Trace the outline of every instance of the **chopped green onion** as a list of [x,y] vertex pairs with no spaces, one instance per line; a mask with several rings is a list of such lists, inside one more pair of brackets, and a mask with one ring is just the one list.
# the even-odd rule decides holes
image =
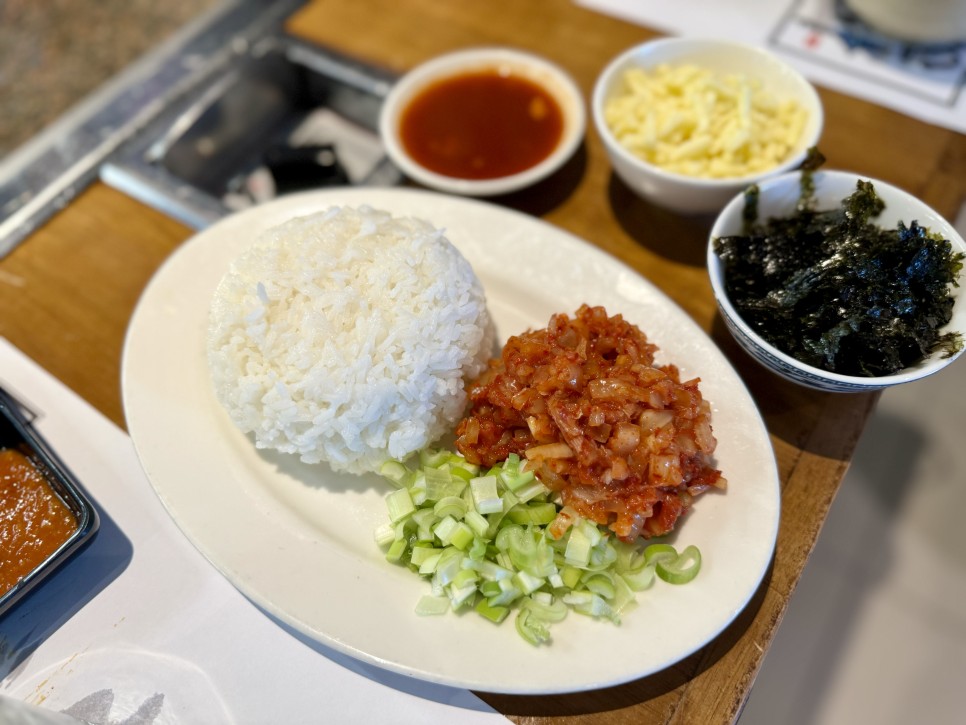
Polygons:
[[425,488],[427,500],[435,502],[448,496],[456,496],[460,495],[466,483],[460,479],[455,479],[445,470],[428,468],[423,471],[425,475]]
[[655,568],[650,566],[640,568],[637,572],[625,572],[620,575],[621,577],[633,591],[643,591],[649,588],[653,585],[655,578]]
[[566,563],[580,567],[585,567],[590,563],[591,549],[601,541],[601,534],[596,525],[584,518],[579,523],[571,528],[565,552]]
[[434,557],[438,555],[439,551],[433,547],[423,545],[425,546],[415,546],[411,549],[410,556],[410,563],[419,568],[430,556]]
[[470,482],[474,502],[477,512],[484,515],[496,513],[503,511],[503,501],[500,497],[497,490],[497,477],[493,476],[485,476],[471,479]]
[[489,606],[504,606],[508,605],[520,597],[524,593],[518,587],[514,585],[512,579],[500,579],[497,583],[499,589],[498,593],[488,599]]
[[561,569],[561,575],[565,589],[574,589],[579,585],[582,574],[582,571],[578,566],[566,565]]
[[468,548],[474,542],[474,532],[466,523],[461,521],[450,535],[449,542],[458,549],[462,551]]
[[390,523],[384,523],[375,529],[374,535],[377,545],[382,546],[390,546],[396,538],[395,527]]
[[441,465],[449,461],[451,453],[444,449],[435,450],[435,449],[428,448],[421,450],[419,456],[421,465],[425,468],[436,469]]
[[[389,561],[408,567],[427,579],[431,591],[416,604],[417,614],[428,616],[469,607],[488,620],[500,624],[516,608],[515,627],[522,638],[535,645],[551,642],[550,626],[563,620],[569,611],[618,623],[622,614],[636,605],[635,593],[650,588],[658,577],[675,585],[692,580],[701,567],[700,552],[691,545],[679,553],[667,543],[621,542],[611,532],[564,506],[526,467],[516,454],[481,475],[479,467],[447,450],[427,450],[420,453],[416,469],[402,462],[388,461],[380,471],[396,488],[385,497],[389,520],[376,528],[374,537]],[[555,522],[553,537],[548,527]]]
[[452,581],[452,586],[460,588],[478,582],[479,578],[478,574],[474,571],[470,569],[461,569],[455,576]]
[[482,561],[486,554],[488,549],[488,546],[486,542],[481,536],[476,536],[467,553],[469,560],[474,561]]
[[475,606],[475,610],[485,618],[495,623],[500,623],[506,618],[509,613],[509,607],[496,606],[496,607],[489,605],[485,599],[481,599]]
[[517,632],[526,640],[532,644],[537,645],[544,643],[550,640],[550,636],[549,627],[547,622],[534,615],[533,610],[524,607],[520,609],[515,619],[515,624]]
[[417,526],[416,536],[418,541],[423,542],[429,542],[433,541],[434,535],[431,528],[437,519],[432,509],[418,509],[411,515],[411,519]]
[[495,537],[508,512],[518,503],[517,497],[509,490],[503,491],[501,510],[490,514],[488,518],[489,525],[487,536],[491,539]]
[[450,607],[450,602],[449,598],[442,596],[424,595],[417,603],[415,610],[417,614],[422,616],[433,615],[438,615],[446,613]]
[[433,531],[437,538],[444,544],[450,544],[452,536],[460,522],[450,515],[443,518],[434,526]]
[[567,606],[560,598],[556,598],[551,594],[547,592],[535,592],[528,599],[523,602],[521,606],[531,610],[534,615],[547,622],[560,622],[566,617],[568,610]]
[[664,561],[676,559],[678,554],[675,548],[668,544],[651,544],[644,549],[644,566],[655,565],[658,561]]
[[563,601],[571,606],[573,610],[579,613],[594,617],[601,617],[614,618],[614,613],[603,598],[589,591],[578,591],[564,595]]
[[620,574],[615,574],[613,580],[614,594],[612,598],[612,605],[616,613],[619,615],[636,605],[636,599],[634,591]]
[[530,524],[543,525],[551,523],[556,517],[557,513],[557,508],[553,503],[547,502],[542,502],[524,506],[519,504],[507,512],[507,516],[513,523],[520,524]]
[[463,561],[463,566],[477,571],[484,580],[491,581],[498,581],[512,576],[514,572],[491,561],[485,559],[478,561],[469,559]]
[[498,595],[502,592],[498,582],[494,580],[495,581],[485,581],[480,584],[479,588],[480,594],[488,599]]
[[535,477],[534,472],[529,470],[521,472],[517,468],[516,470],[504,468],[500,475],[501,479],[509,490],[516,492],[521,487],[534,481]]
[[386,559],[391,562],[395,563],[401,561],[406,551],[406,540],[395,540],[389,547],[386,554]]
[[583,582],[588,590],[601,596],[609,600],[613,599],[615,595],[615,586],[613,580],[604,572],[597,572],[587,577],[583,577]]
[[450,603],[454,610],[459,608],[468,603],[474,601],[477,590],[474,583],[470,583],[458,588],[452,584],[448,589]]
[[408,489],[402,488],[389,493],[386,497],[386,501],[390,519],[393,524],[398,522],[415,511],[415,506]]
[[434,574],[435,581],[440,585],[445,587],[451,584],[462,570],[461,564],[462,560],[462,556],[459,550],[454,547],[448,547],[442,551],[435,568]]
[[422,561],[418,569],[419,573],[423,575],[430,575],[435,573],[438,564],[442,556],[442,552],[434,549],[434,553],[426,556]]
[[484,537],[489,527],[489,523],[479,511],[471,510],[472,511],[467,511],[464,517],[464,521],[472,530],[477,537]]
[[674,560],[661,560],[656,563],[656,570],[658,577],[671,584],[684,584],[690,582],[699,572],[701,565],[701,555],[697,547],[689,545]]
[[380,469],[380,474],[386,478],[398,487],[402,487],[405,483],[406,479],[409,474],[408,469],[400,462],[391,460],[384,463]]
[[522,503],[526,503],[538,497],[546,495],[550,491],[543,484],[538,481],[531,481],[530,483],[513,488],[508,487],[508,489],[514,492]]
[[437,500],[432,510],[436,516],[443,519],[447,516],[451,516],[458,519],[462,519],[465,515],[467,511],[467,506],[463,499],[458,496],[447,496]]
[[469,481],[475,476],[474,472],[458,465],[450,469],[450,475],[458,478],[464,481]]
[[513,578],[514,583],[523,593],[528,595],[540,589],[546,582],[546,578],[536,577],[524,571],[518,571]]

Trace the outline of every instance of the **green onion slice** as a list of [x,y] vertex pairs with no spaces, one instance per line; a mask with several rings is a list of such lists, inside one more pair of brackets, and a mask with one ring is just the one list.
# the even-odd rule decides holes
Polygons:
[[663,580],[672,584],[684,584],[693,580],[701,569],[701,555],[699,549],[693,545],[689,545],[674,559],[658,561],[656,565],[656,574]]
[[571,612],[619,623],[622,614],[636,606],[636,594],[652,587],[656,578],[675,585],[691,581],[701,568],[700,551],[689,545],[680,554],[669,543],[621,542],[609,531],[563,506],[515,454],[486,472],[447,449],[428,449],[418,454],[415,467],[400,461],[388,461],[380,470],[394,488],[386,497],[388,521],[377,527],[373,535],[388,561],[411,569],[429,581],[431,591],[416,603],[417,615],[437,615],[452,610],[472,609],[494,624],[501,624],[514,609],[517,634],[535,646],[551,642],[551,628]]

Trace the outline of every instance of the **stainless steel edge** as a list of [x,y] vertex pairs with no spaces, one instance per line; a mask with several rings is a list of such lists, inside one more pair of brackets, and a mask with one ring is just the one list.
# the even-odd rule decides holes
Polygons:
[[102,165],[112,154],[176,101],[218,72],[260,38],[276,32],[288,16],[303,4],[303,0],[238,0],[218,6],[139,61],[113,81],[84,101],[33,140],[10,155],[0,166],[0,257],[4,256],[96,179]]

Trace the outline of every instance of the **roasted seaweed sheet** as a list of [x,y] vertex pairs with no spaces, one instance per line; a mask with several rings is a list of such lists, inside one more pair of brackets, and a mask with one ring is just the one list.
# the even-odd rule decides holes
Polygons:
[[747,191],[744,234],[715,238],[713,248],[724,264],[727,295],[744,320],[769,343],[806,364],[840,374],[868,377],[894,374],[935,352],[951,356],[963,346],[959,332],[940,334],[940,328],[950,320],[954,302],[951,292],[963,265],[963,254],[954,252],[950,242],[913,221],[893,229],[878,227],[873,220],[885,209],[871,182],[859,180],[854,192],[835,209],[815,210],[811,170],[803,174],[802,191],[796,211],[788,217],[758,221],[756,187]]

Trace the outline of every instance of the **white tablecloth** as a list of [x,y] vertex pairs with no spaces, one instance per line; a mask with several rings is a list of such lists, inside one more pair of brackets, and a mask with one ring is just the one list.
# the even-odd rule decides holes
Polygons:
[[507,722],[472,693],[418,681],[364,664],[306,639],[265,615],[222,577],[184,537],[166,513],[142,471],[128,436],[0,337],[0,384],[38,414],[35,425],[93,498],[102,519],[94,541],[0,619],[0,720],[25,717],[12,711],[22,703],[40,706],[40,714],[65,712],[92,723],[410,723],[486,723]]

